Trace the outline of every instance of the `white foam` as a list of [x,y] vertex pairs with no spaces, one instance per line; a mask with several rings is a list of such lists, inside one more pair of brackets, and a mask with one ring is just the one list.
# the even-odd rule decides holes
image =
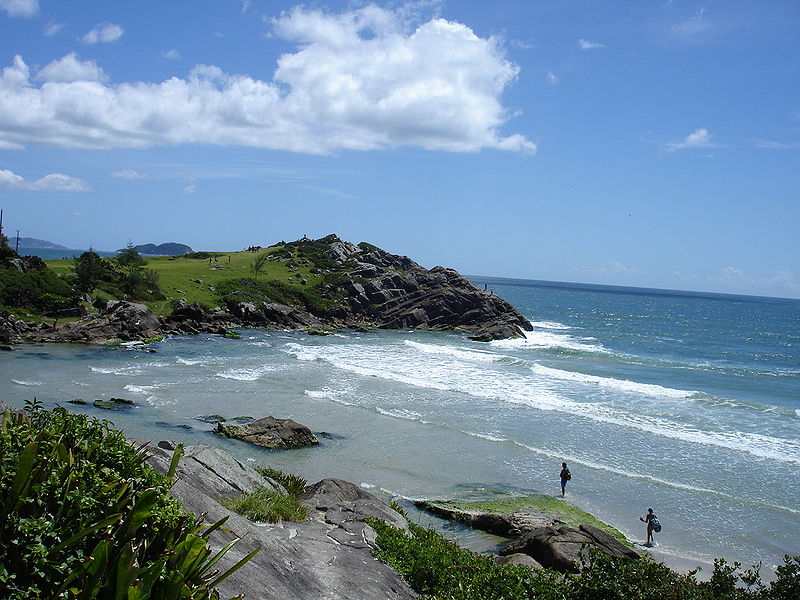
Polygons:
[[503,362],[511,359],[515,360],[514,357],[504,355],[491,352],[475,350],[468,350],[451,346],[442,345],[428,344],[408,340],[404,340],[404,344],[409,347],[427,354],[443,355],[464,360],[483,362]]
[[[522,405],[538,410],[561,412],[597,422],[639,430],[647,433],[691,443],[720,447],[766,459],[800,464],[800,441],[750,432],[709,429],[714,425],[697,425],[689,419],[685,421],[639,412],[630,406],[616,404],[612,395],[593,402],[575,400],[565,394],[575,394],[574,388],[565,388],[558,378],[527,376],[522,373],[500,370],[487,363],[461,360],[451,353],[431,354],[418,352],[406,344],[375,345],[354,343],[345,345],[307,346],[288,344],[286,350],[293,354],[306,356],[308,360],[323,360],[340,369],[364,376],[376,377],[423,388],[454,392],[484,399],[490,402],[505,402]],[[604,378],[599,378],[603,385],[625,387],[631,391],[684,398],[687,392],[654,386]],[[562,372],[551,370],[546,372],[570,378]]]
[[137,385],[130,384],[126,385],[122,388],[132,393],[149,394],[154,390],[157,386]]
[[143,372],[141,368],[130,366],[126,367],[112,368],[90,367],[90,371],[100,374],[105,374],[121,376],[138,375]]
[[20,380],[10,379],[11,381],[12,382],[18,385],[23,386],[38,386],[43,385],[43,382],[32,381]]
[[384,409],[380,407],[376,407],[377,412],[383,415],[402,419],[406,420],[417,421],[422,421],[420,413],[405,409]]
[[215,375],[221,378],[242,381],[255,381],[261,378],[268,373],[275,370],[275,368],[271,366],[265,365],[260,367],[250,368],[236,368],[216,373]]
[[622,391],[659,397],[682,398],[689,398],[698,392],[668,388],[655,384],[649,384],[611,378],[590,375],[582,373],[551,368],[536,364],[530,368],[535,374],[552,379],[598,385],[603,387]]
[[470,436],[494,442],[505,442],[510,441],[509,438],[501,436],[495,433],[493,434],[488,433],[474,432],[463,430],[460,431]]
[[529,321],[534,328],[541,329],[566,330],[572,329],[572,327],[561,323],[549,321]]
[[741,498],[713,489],[663,479],[646,474],[621,469],[605,464],[599,463],[575,456],[552,452],[541,448],[537,448],[514,440],[514,445],[537,454],[559,461],[564,461],[581,465],[593,469],[607,472],[624,477],[626,479],[636,479],[649,481],[661,485],[687,491],[714,495],[738,502],[758,504],[772,508],[793,513],[800,514],[800,510],[790,508],[780,505],[775,505],[756,501],[749,498]]
[[175,358],[175,362],[187,366],[193,366],[199,364],[207,363],[209,359],[185,359],[179,356]]
[[556,333],[549,330],[535,329],[531,331],[523,331],[524,338],[515,338],[489,341],[490,347],[516,349],[523,348],[544,348],[563,349],[577,351],[608,354],[612,352],[607,349],[595,339],[590,337],[577,337],[572,335]]
[[324,399],[339,404],[347,406],[355,406],[355,403],[342,399],[338,393],[326,388],[321,390],[304,390],[304,395],[316,399]]

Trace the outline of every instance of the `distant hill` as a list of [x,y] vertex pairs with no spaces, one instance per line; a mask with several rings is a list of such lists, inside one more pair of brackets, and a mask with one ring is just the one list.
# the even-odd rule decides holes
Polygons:
[[189,246],[184,244],[172,242],[157,245],[150,243],[133,246],[140,254],[145,255],[176,256],[192,252],[194,250]]
[[[26,248],[45,249],[68,250],[70,249],[65,246],[48,241],[29,237],[19,237],[19,246]],[[9,245],[13,247],[16,243],[16,237],[12,238],[9,238]]]

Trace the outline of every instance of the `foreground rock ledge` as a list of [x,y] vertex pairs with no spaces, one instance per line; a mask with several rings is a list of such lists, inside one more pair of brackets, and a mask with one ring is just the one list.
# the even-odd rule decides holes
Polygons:
[[[408,585],[395,571],[372,556],[371,547],[374,542],[374,531],[359,520],[367,516],[376,516],[397,525],[404,521],[401,516],[375,497],[351,483],[328,478],[308,488],[301,500],[310,510],[310,517],[304,523],[257,524],[221,506],[217,500],[254,491],[267,485],[278,486],[221,450],[204,446],[188,447],[176,473],[176,482],[171,492],[187,510],[203,516],[209,524],[228,516],[224,529],[211,533],[209,543],[215,552],[236,537],[243,537],[216,565],[223,572],[255,548],[263,549],[254,558],[219,585],[221,597],[226,598],[244,593],[249,600],[353,600],[358,599],[405,600],[417,597]],[[160,472],[166,473],[172,457],[170,449],[155,447],[148,463]]]

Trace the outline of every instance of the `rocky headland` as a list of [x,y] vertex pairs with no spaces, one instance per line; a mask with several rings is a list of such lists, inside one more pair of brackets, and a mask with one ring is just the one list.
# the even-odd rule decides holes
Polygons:
[[412,328],[442,331],[460,331],[479,341],[519,337],[532,326],[512,305],[490,292],[481,289],[454,270],[438,267],[428,270],[407,257],[392,254],[363,242],[357,246],[331,235],[318,240],[303,239],[278,245],[268,256],[270,261],[283,261],[291,271],[302,265],[320,279],[311,286],[305,279],[297,281],[303,292],[296,303],[277,302],[268,297],[256,302],[229,300],[214,308],[178,300],[172,314],[157,317],[145,304],[122,301],[108,301],[98,312],[68,323],[48,322],[33,324],[8,315],[0,316],[0,343],[35,341],[55,341],[101,343],[117,340],[125,341],[146,340],[169,334],[225,333],[231,328],[252,327],[325,333],[341,327],[398,329]]

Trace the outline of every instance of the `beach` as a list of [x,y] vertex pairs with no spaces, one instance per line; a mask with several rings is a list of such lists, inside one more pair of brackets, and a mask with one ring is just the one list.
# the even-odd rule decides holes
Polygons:
[[[645,527],[638,519],[652,505],[663,525],[653,556],[680,570],[709,565],[715,556],[771,568],[786,554],[798,554],[800,470],[800,301],[487,278],[472,278],[512,303],[534,326],[525,338],[474,343],[461,334],[404,330],[360,332],[345,330],[326,336],[242,329],[240,341],[212,335],[176,336],[149,345],[150,353],[140,346],[22,345],[0,355],[0,391],[7,402],[18,407],[31,398],[111,420],[131,436],[216,445],[253,464],[265,464],[315,480],[332,476],[350,480],[376,494],[405,501],[438,498],[491,498],[509,494],[560,494],[558,475],[563,460],[573,473],[565,501],[594,514],[638,543],[644,541]],[[319,433],[320,447],[272,453],[211,434],[214,416],[292,418]],[[411,512],[473,549],[489,552],[499,540]],[[114,397],[133,400],[133,408],[111,412],[93,407],[93,400]],[[66,404],[79,398],[88,404]]]

